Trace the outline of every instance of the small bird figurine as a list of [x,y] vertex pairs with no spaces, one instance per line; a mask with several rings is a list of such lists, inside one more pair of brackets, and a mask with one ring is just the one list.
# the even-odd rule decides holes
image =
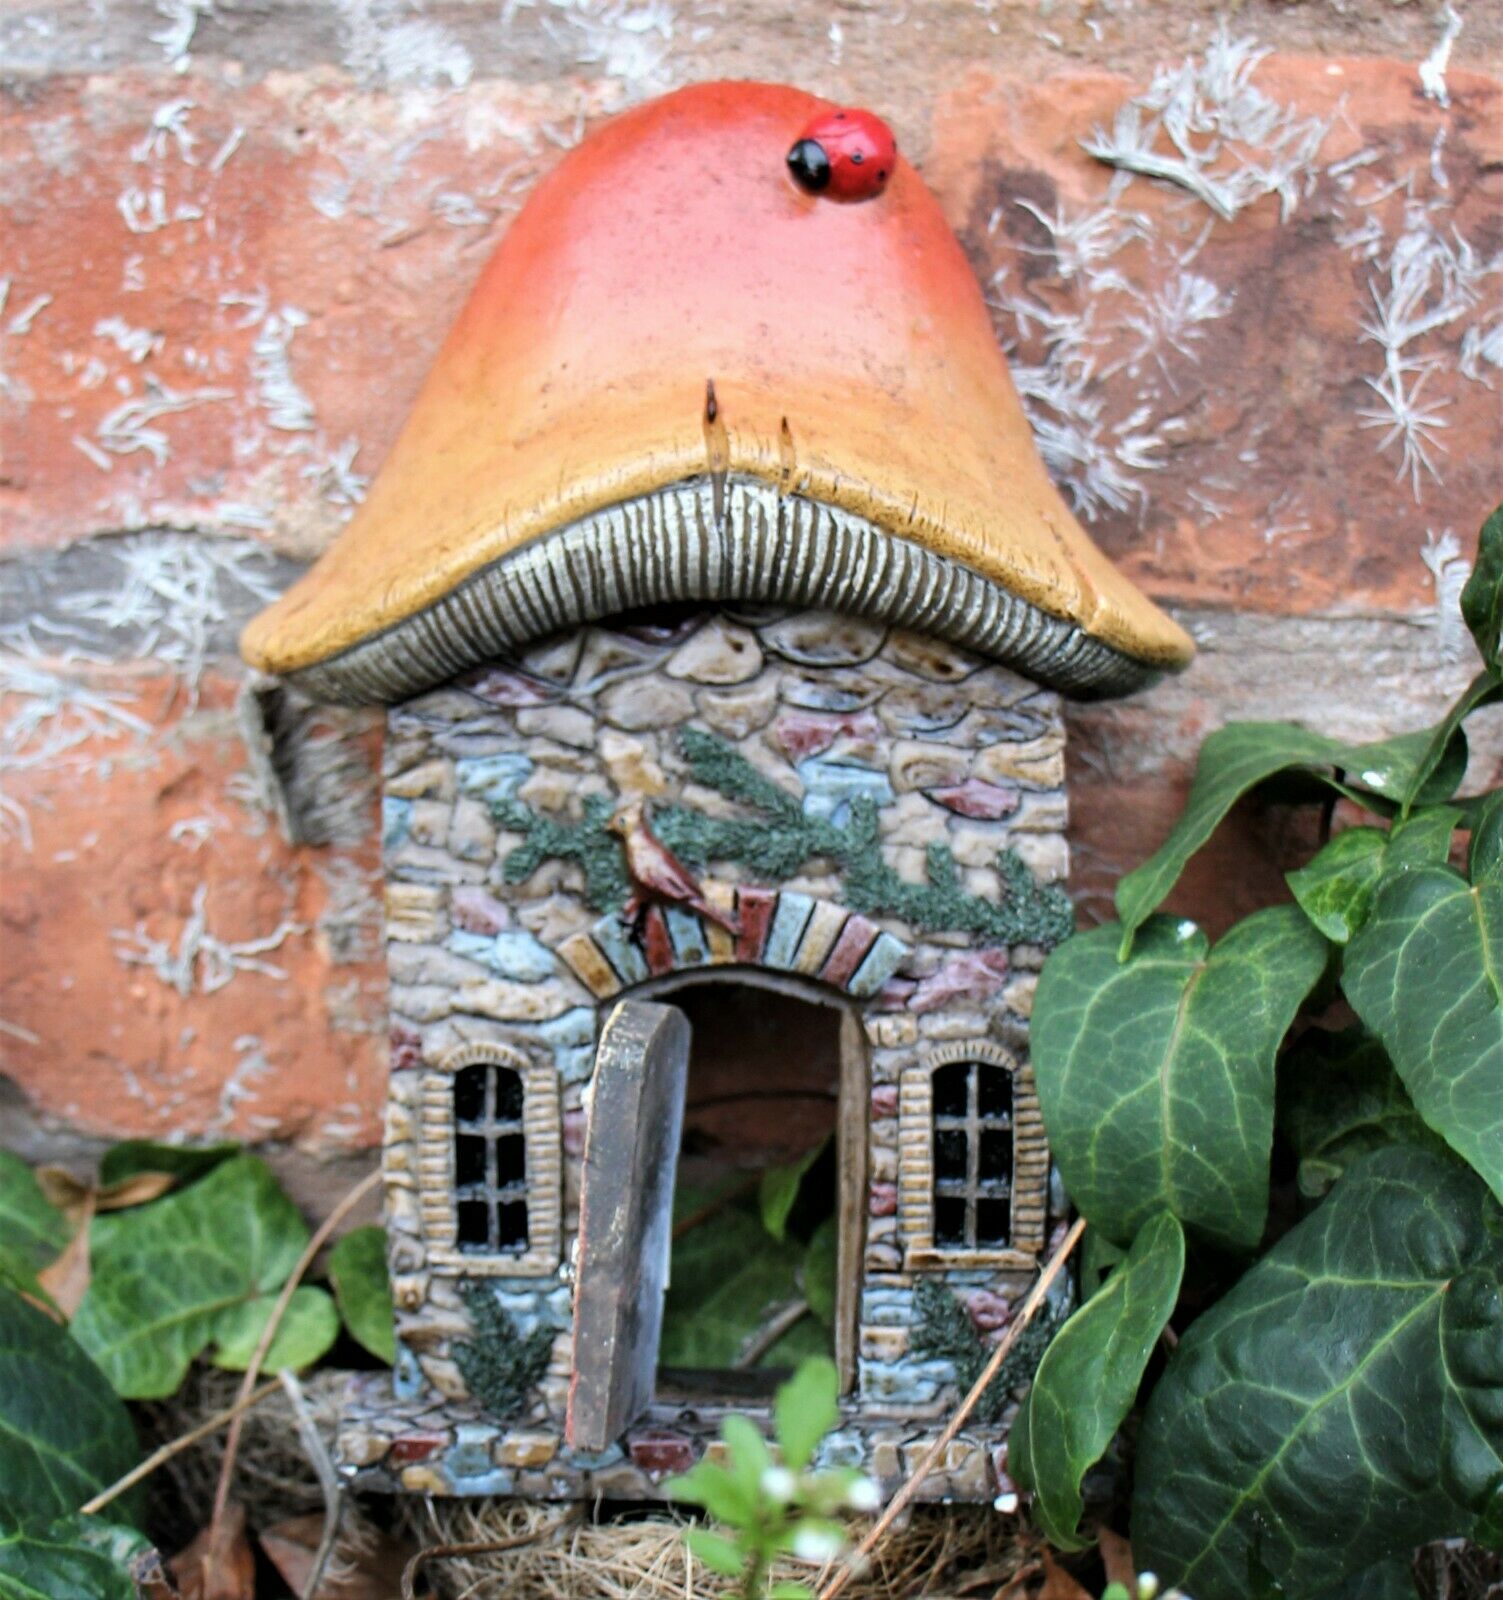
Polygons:
[[651,831],[643,802],[635,799],[621,808],[608,823],[609,830],[623,840],[627,870],[634,889],[624,912],[632,926],[637,925],[648,906],[654,903],[683,905],[735,935],[741,932],[735,917],[709,903],[694,876]]

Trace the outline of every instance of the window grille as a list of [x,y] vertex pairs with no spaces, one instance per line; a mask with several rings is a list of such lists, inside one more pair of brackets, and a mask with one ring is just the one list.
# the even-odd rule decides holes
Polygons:
[[490,1061],[461,1067],[453,1077],[453,1143],[456,1244],[461,1252],[473,1254],[519,1254],[527,1250],[529,1239],[523,1081],[520,1072]]
[[1006,1068],[985,1062],[962,1060],[940,1065],[932,1073],[934,1241],[940,1248],[976,1248],[1008,1245],[1011,1233],[1011,1203],[1014,1160],[1013,1078]]

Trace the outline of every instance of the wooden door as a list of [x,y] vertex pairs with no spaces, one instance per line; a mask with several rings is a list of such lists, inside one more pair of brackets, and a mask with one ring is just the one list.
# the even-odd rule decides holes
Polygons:
[[673,1200],[689,1058],[690,1028],[684,1013],[672,1007],[626,999],[616,1006],[603,1028],[597,1053],[584,1160],[574,1303],[574,1343],[566,1432],[571,1448],[589,1452],[605,1450],[644,1411],[653,1396],[671,1246]]

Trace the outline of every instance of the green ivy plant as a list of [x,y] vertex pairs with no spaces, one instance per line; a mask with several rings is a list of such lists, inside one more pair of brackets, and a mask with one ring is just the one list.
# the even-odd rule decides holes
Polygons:
[[[1467,766],[1466,720],[1503,696],[1503,507],[1486,522],[1460,606],[1482,662],[1463,695],[1435,728],[1357,747],[1282,723],[1233,724],[1204,743],[1184,814],[1159,852],[1118,884],[1118,922],[1073,936],[1045,962],[1033,1015],[1033,1059],[1051,1147],[1105,1275],[1051,1342],[1011,1432],[1008,1468],[1056,1546],[1081,1547],[1082,1481],[1133,1408],[1166,1328],[1172,1350],[1151,1383],[1138,1432],[1132,1494],[1132,1546],[1143,1564],[1201,1600],[1412,1596],[1407,1554],[1415,1544],[1454,1535],[1503,1544],[1503,791],[1457,799]],[[1241,796],[1277,777],[1284,798],[1350,802],[1368,819],[1337,833],[1287,879],[1293,902],[1254,913],[1213,943],[1195,924],[1157,912],[1189,860]],[[1299,1216],[1271,1206],[1271,1157],[1277,1138],[1293,1155]],[[1320,1026],[1343,999],[1356,1025]]]
[[[111,1500],[103,1516],[82,1514],[82,1508],[138,1465],[139,1450],[125,1400],[167,1396],[178,1387],[194,1359],[243,1370],[262,1335],[274,1301],[309,1242],[307,1225],[266,1164],[229,1144],[195,1149],[128,1140],[104,1153],[95,1188],[102,1191],[148,1172],[172,1181],[159,1198],[90,1221],[90,1281],[70,1324],[37,1278],[68,1246],[72,1227],[23,1161],[0,1152],[0,1600],[75,1597],[79,1600],[132,1600],[138,1591],[128,1568],[150,1548],[135,1526],[142,1503],[132,1492]],[[330,1253],[329,1276],[334,1294],[314,1284],[297,1287],[263,1365],[268,1372],[311,1365],[330,1352],[341,1325],[372,1354],[389,1363],[395,1350],[383,1230],[366,1227],[343,1237]]]
[[802,1583],[769,1579],[775,1559],[790,1556],[823,1564],[838,1557],[847,1547],[841,1513],[875,1511],[879,1501],[877,1487],[853,1468],[810,1469],[817,1448],[838,1421],[838,1374],[828,1357],[807,1359],[775,1395],[774,1419],[778,1456],[776,1460],[757,1427],[747,1418],[734,1414],[723,1419],[722,1432],[728,1459],[726,1466],[705,1460],[665,1484],[665,1491],[674,1500],[703,1508],[721,1527],[716,1531],[697,1526],[685,1529],[685,1542],[691,1554],[714,1572],[736,1580],[741,1600],[810,1600],[813,1592]]

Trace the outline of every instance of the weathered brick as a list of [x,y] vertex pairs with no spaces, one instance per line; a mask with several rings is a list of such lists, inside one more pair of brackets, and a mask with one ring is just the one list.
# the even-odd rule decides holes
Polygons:
[[[206,674],[193,707],[170,676],[145,670],[86,673],[57,665],[76,694],[106,695],[144,731],[119,721],[83,738],[55,763],[15,766],[5,778],[14,827],[4,836],[1,904],[6,952],[0,967],[0,1066],[39,1110],[81,1129],[115,1136],[217,1133],[255,1140],[290,1139],[330,1149],[377,1140],[386,1054],[385,992],[381,967],[367,959],[337,964],[326,928],[348,913],[336,902],[340,883],[374,888],[377,862],[373,810],[364,845],[336,850],[290,848],[267,818],[235,797],[246,763],[232,711],[234,683]],[[77,699],[57,715],[57,729],[84,727]],[[379,918],[379,902],[372,896],[364,914]],[[13,699],[0,706],[7,717],[20,709]]]
[[[1262,61],[1250,83],[1297,119],[1329,126],[1292,180],[1286,220],[1271,193],[1225,220],[1178,186],[1136,178],[1114,203],[1106,198],[1113,171],[1082,148],[1142,86],[1113,72],[1061,70],[1042,79],[978,67],[940,95],[926,168],[998,310],[998,328],[1030,371],[1033,414],[1072,439],[1055,463],[1100,545],[1147,591],[1174,602],[1286,613],[1425,608],[1435,585],[1422,554],[1441,528],[1454,528],[1466,547],[1495,498],[1503,426],[1492,365],[1466,353],[1503,307],[1497,276],[1457,289],[1453,269],[1469,248],[1485,258],[1498,249],[1497,207],[1489,175],[1503,156],[1503,80],[1477,72],[1450,71],[1448,106],[1422,95],[1411,60],[1343,60],[1289,55]],[[1418,402],[1440,420],[1424,429],[1435,470],[1408,481],[1383,399],[1385,352],[1371,330],[1390,312],[1390,329],[1434,312],[1445,301],[1447,310],[1401,346],[1404,357],[1434,363]],[[1430,250],[1399,287],[1389,268],[1397,249],[1410,258]]]

